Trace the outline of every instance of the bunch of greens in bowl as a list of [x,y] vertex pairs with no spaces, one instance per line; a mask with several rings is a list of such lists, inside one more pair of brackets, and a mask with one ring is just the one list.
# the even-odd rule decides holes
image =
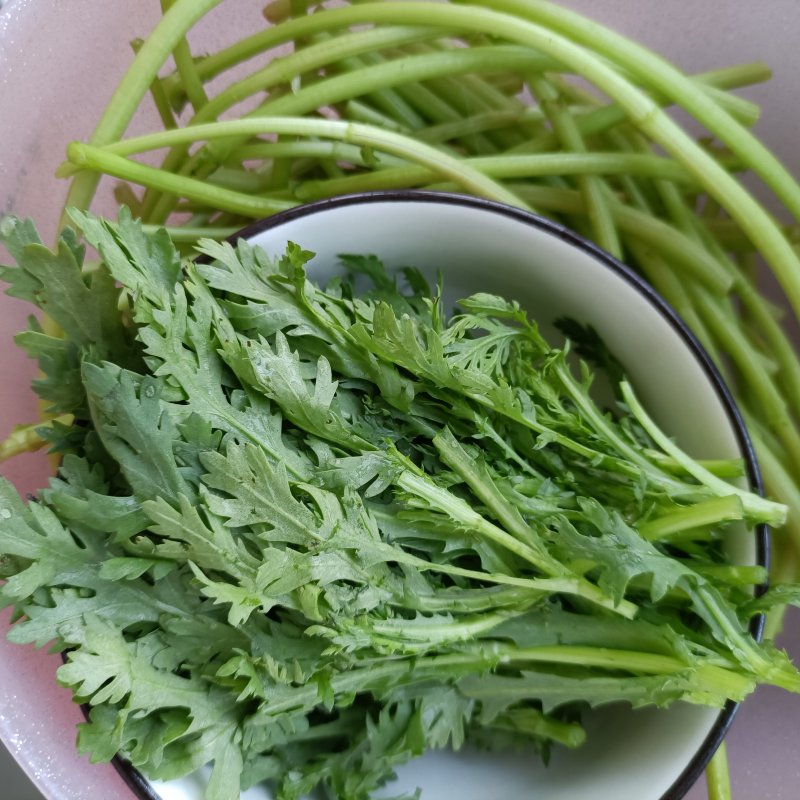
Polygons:
[[[2,236],[17,264],[2,269],[10,293],[40,306],[61,331],[53,336],[35,323],[17,339],[43,370],[35,388],[57,420],[38,429],[62,463],[48,487],[26,505],[3,483],[3,600],[18,609],[12,639],[66,650],[58,678],[91,708],[78,747],[100,761],[121,754],[151,779],[174,779],[212,763],[207,800],[236,798],[243,787],[270,780],[282,800],[323,788],[330,797],[364,799],[390,779],[396,766],[430,750],[464,745],[534,747],[547,758],[553,743],[574,748],[583,742],[581,711],[613,703],[663,707],[679,701],[721,708],[765,683],[800,691],[800,676],[781,650],[752,640],[747,622],[783,596],[752,597],[764,568],[729,564],[723,540],[731,522],[782,524],[787,509],[724,480],[738,464],[694,461],[658,429],[617,369],[619,404],[602,409],[589,394],[594,374],[586,364],[570,366],[569,347],[552,347],[517,303],[486,293],[463,298],[452,315],[444,306],[441,289],[412,267],[391,276],[374,256],[342,256],[346,274],[321,287],[309,279],[306,265],[313,254],[292,243],[278,260],[247,244],[198,243],[199,258],[182,259],[164,230],[148,235],[126,210],[115,223],[75,211],[70,216],[101,258],[92,270],[84,270],[85,243],[67,228],[54,251],[41,244],[31,223],[7,217]],[[592,331],[571,327],[588,344]]]
[[[304,0],[274,0],[265,8],[266,28],[210,54],[191,51],[192,28],[226,9],[221,0],[164,0],[164,17],[149,37],[134,44],[137,54],[89,141],[70,145],[61,175],[72,177],[68,206],[90,208],[100,174],[112,177],[117,200],[132,207],[150,235],[163,224],[182,253],[189,253],[199,238],[223,239],[249,221],[310,200],[354,191],[414,187],[455,189],[533,209],[580,231],[643,274],[678,310],[724,374],[748,423],[769,494],[789,506],[788,519],[773,540],[773,579],[794,580],[800,515],[800,440],[797,423],[800,406],[800,364],[773,307],[760,296],[754,267],[762,259],[780,282],[791,308],[798,311],[800,265],[796,250],[800,187],[750,131],[760,110],[731,91],[769,78],[763,64],[744,64],[690,76],[634,42],[547,0],[504,0],[490,4],[361,2],[334,8]],[[63,453],[76,435],[72,412],[51,411],[13,433],[0,451],[6,457],[63,439]],[[41,384],[54,410],[77,387],[75,352],[52,346],[41,331],[23,334],[37,358],[54,360],[74,377],[61,386]],[[124,138],[131,119],[152,99],[165,128],[137,138]],[[789,224],[778,222],[740,180],[748,170],[767,186]],[[669,115],[670,106],[689,114],[704,130],[697,139]],[[87,326],[85,296],[77,294],[76,324]],[[793,600],[793,590],[776,587],[772,597]],[[768,619],[769,635],[780,629],[779,612]],[[111,325],[110,314],[97,317],[96,325]],[[109,286],[104,300],[118,300]],[[168,148],[162,159],[147,157]]]

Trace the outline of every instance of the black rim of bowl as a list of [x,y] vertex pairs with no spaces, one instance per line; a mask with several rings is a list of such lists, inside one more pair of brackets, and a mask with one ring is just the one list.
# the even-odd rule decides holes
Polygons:
[[[425,202],[435,204],[463,206],[508,217],[539,229],[593,256],[595,260],[634,287],[654,307],[679,335],[701,366],[725,410],[742,453],[750,486],[763,495],[763,486],[753,446],[740,413],[727,386],[707,353],[686,324],[669,304],[640,276],[601,248],[562,225],[527,211],[490,200],[452,193],[417,190],[360,193],[340,196],[297,206],[246,226],[228,240],[248,239],[297,218],[310,216],[330,209],[360,204]],[[699,778],[729,729],[739,704],[730,700],[721,711],[705,739],[685,768],[660,800],[681,800]],[[116,756],[112,762],[127,784],[141,800],[163,800],[139,771],[121,756]],[[767,525],[759,525],[754,529],[757,564],[767,567],[770,563]],[[752,619],[749,630],[754,639],[760,641],[763,631],[764,617],[760,615]],[[767,586],[760,586],[756,591],[761,595]],[[84,714],[88,716],[88,706],[83,706]]]

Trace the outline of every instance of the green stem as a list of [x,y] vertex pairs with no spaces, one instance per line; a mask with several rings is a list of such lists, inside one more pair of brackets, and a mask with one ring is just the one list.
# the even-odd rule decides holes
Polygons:
[[[139,137],[112,145],[104,151],[75,143],[70,146],[69,158],[81,166],[92,167],[83,160],[93,158],[98,153],[114,157],[177,144],[184,144],[196,141],[255,136],[267,133],[281,133],[330,138],[356,144],[403,157],[426,166],[445,178],[455,181],[464,189],[474,194],[518,206],[522,203],[516,196],[480,172],[465,165],[462,160],[452,157],[433,147],[392,131],[384,131],[372,126],[341,121],[298,117],[255,117],[193,126]],[[178,181],[191,180],[181,176],[171,176]],[[180,193],[180,186],[167,191]]]
[[768,575],[767,570],[763,567],[755,565],[748,566],[691,564],[694,571],[713,582],[717,584],[725,584],[733,586],[751,587],[760,585],[766,582]]
[[730,779],[727,756],[726,747],[723,741],[717,749],[706,770],[706,778],[708,793],[708,800],[732,800]]
[[565,362],[561,361],[554,365],[554,371],[559,381],[578,411],[580,416],[599,436],[603,441],[607,442],[621,455],[627,459],[652,480],[664,486],[672,485],[673,491],[680,491],[680,487],[677,480],[670,484],[672,478],[644,457],[639,450],[629,445],[623,438],[619,436],[607,419],[599,410],[585,389],[574,378]]
[[[703,214],[700,218],[705,228],[719,245],[726,251],[748,254],[755,252],[753,244],[743,233],[737,223],[729,219],[713,217],[707,217]],[[800,240],[800,225],[782,225],[783,234],[792,244],[797,245]]]
[[[498,0],[494,7],[519,15],[513,16],[484,8],[420,3],[369,2],[352,9],[367,12],[363,20],[375,22],[415,21],[421,24],[438,24],[492,35],[530,46],[581,74],[623,107],[634,124],[693,173],[706,191],[720,202],[753,240],[776,274],[796,312],[800,315],[800,259],[762,206],[722,167],[652,100],[588,47],[600,48],[606,58],[616,61],[646,78],[648,85],[675,99],[731,147],[743,163],[758,172],[793,212],[800,215],[800,188],[771,154],[754,137],[714,103],[709,102],[705,93],[675,68],[627,40],[561,7],[539,0]],[[553,31],[560,31],[583,42],[584,47]],[[549,27],[533,23],[530,19],[545,22]]]
[[401,59],[402,69],[395,60],[365,67],[326,79],[300,90],[296,93],[264,104],[247,115],[249,117],[268,114],[295,115],[305,114],[332,104],[343,102],[380,89],[429,80],[433,78],[467,73],[488,74],[510,71],[538,71],[552,64],[550,60],[517,45],[499,45],[407,56]]
[[4,440],[0,441],[0,463],[22,453],[35,451],[46,445],[46,441],[40,436],[39,429],[51,427],[55,424],[67,426],[72,424],[73,418],[72,414],[64,414],[54,418],[48,418],[36,423],[14,427],[12,431]]
[[702,484],[720,496],[735,494],[739,496],[748,519],[782,526],[786,519],[787,510],[785,506],[765,499],[753,493],[727,483],[708,471],[677,447],[672,440],[663,433],[648,415],[634,394],[630,385],[623,381],[620,386],[623,397],[629,409],[655,443],[674,459],[683,465],[686,471]]
[[[710,100],[729,112],[733,117],[743,124],[750,126],[759,119],[760,109],[758,105],[744,98],[732,94],[724,90],[768,79],[763,74],[763,65],[744,65],[744,69],[734,68],[693,75],[689,77],[707,95]],[[600,103],[598,99],[573,84],[568,96],[582,95],[589,98],[596,106]],[[649,95],[660,105],[671,105],[671,99],[656,92]],[[629,73],[625,72],[625,77],[636,82]]]
[[638,530],[643,537],[651,541],[658,540],[667,540],[675,534],[691,529],[718,525],[723,522],[744,519],[744,511],[741,499],[736,494],[713,498],[699,502],[691,506],[678,509],[652,519],[638,526]]
[[709,99],[719,107],[727,112],[736,122],[747,127],[751,127],[757,123],[761,114],[761,109],[757,104],[744,98],[736,96],[712,86],[704,86],[703,90]]
[[[742,458],[734,458],[732,459],[696,459],[698,463],[720,478],[741,478],[744,474],[744,467]],[[662,469],[679,474],[684,474],[683,469],[679,464],[669,457],[657,451],[646,450],[647,456],[662,467]]]
[[[443,461],[461,477],[477,497],[510,534],[539,552],[542,559],[549,560],[549,557],[535,533],[522,517],[518,510],[505,498],[492,479],[487,469],[465,450],[447,427],[435,436],[432,441]],[[558,563],[553,562],[554,568],[560,572]]]
[[555,646],[549,645],[531,647],[500,649],[500,663],[514,665],[522,663],[550,663],[591,667],[597,667],[613,670],[622,670],[636,674],[660,674],[684,671],[688,667],[686,663],[675,657],[651,653],[598,647],[565,645],[560,644]]
[[468,116],[464,116],[455,121],[432,126],[416,131],[415,135],[421,140],[431,143],[448,141],[475,133],[481,133],[513,126],[526,134],[528,128],[539,128],[544,117],[540,109],[529,107],[516,110],[492,110]]
[[[262,69],[224,89],[211,100],[205,108],[193,118],[190,124],[198,124],[215,119],[235,105],[266,89],[289,82],[298,76],[351,57],[444,34],[442,30],[401,25],[358,31],[324,39],[279,59],[274,60]],[[327,94],[323,86],[338,85],[345,78],[354,74],[358,77],[367,72],[371,72],[374,67],[367,65],[356,71],[301,88],[296,94]],[[314,102],[314,108],[321,104]],[[395,63],[392,69],[398,70]],[[401,74],[400,80],[406,80]],[[323,99],[322,105],[327,104]]]
[[200,239],[207,238],[219,240],[226,239],[239,231],[241,226],[231,226],[227,227],[206,225],[195,226],[185,225],[163,228],[165,226],[144,224],[141,229],[149,236],[164,228],[172,241],[176,243],[194,243]]
[[[173,52],[173,56],[181,83],[190,102],[196,111],[203,107],[208,101],[202,80],[196,71],[196,65],[191,53],[187,39],[184,35],[177,44]],[[162,10],[165,13],[175,4],[176,0],[161,0]]]
[[[596,176],[582,172],[576,178],[584,203],[593,234],[592,238],[602,247],[617,258],[622,259],[622,248],[612,215],[604,196],[600,179]],[[559,93],[552,84],[543,77],[534,76],[528,80],[531,90],[550,121],[563,149],[569,152],[586,154],[587,150],[583,137],[573,117],[561,102]]]
[[124,158],[103,149],[80,143],[70,143],[67,154],[71,162],[87,172],[108,174],[122,179],[201,202],[213,207],[247,217],[258,218],[296,206],[296,202],[257,197],[230,190],[199,180],[178,175]]
[[[800,490],[794,477],[787,469],[771,444],[757,416],[748,412],[747,408],[742,408],[743,413],[756,453],[767,491],[772,496],[781,498],[788,506],[789,512],[785,525],[780,532],[773,532],[773,540],[778,536],[790,537],[796,552],[800,552]],[[780,565],[772,564],[780,570]]]
[[[281,44],[308,35],[306,18],[301,16],[293,27],[288,20],[280,25],[272,25],[236,42],[228,47],[207,55],[196,61],[195,68],[198,76],[204,83],[212,80],[224,72]],[[163,79],[164,87],[170,98],[172,106],[177,109],[182,105],[184,88],[180,74],[174,73]],[[312,23],[312,28],[316,31],[316,26]]]
[[743,87],[765,82],[772,78],[772,70],[762,62],[750,62],[743,64],[730,66],[696,74],[693,77],[709,86],[713,86],[720,89],[730,89]]
[[[680,166],[670,160],[651,155],[608,153],[560,153],[478,156],[464,158],[462,162],[495,179],[513,179],[565,175],[625,175],[630,174],[654,178],[661,177],[681,182],[694,183],[693,178]],[[404,166],[347,176],[337,180],[306,181],[296,189],[297,196],[303,199],[319,199],[347,193],[385,189],[411,188],[432,182],[436,177],[431,171],[421,167]]]
[[727,371],[724,359],[720,358],[717,346],[686,290],[687,282],[686,277],[673,269],[657,252],[654,248],[646,247],[633,239],[628,245],[635,258],[639,270],[688,325],[702,346],[715,362],[724,377]]
[[[265,67],[224,89],[194,115],[187,125],[194,126],[214,120],[230,108],[265,90],[290,84],[297,77],[366,52],[440,34],[445,32],[415,27],[399,26],[344,33],[336,37],[330,37],[278,59],[274,59]],[[266,109],[275,109],[275,113],[294,113],[285,106],[298,106],[311,93],[319,94],[319,89],[310,84],[296,93],[274,95],[247,116],[253,116],[257,113],[267,113]],[[143,212],[148,218],[152,216],[156,222],[166,218],[172,199],[149,192],[143,204]],[[284,24],[290,30],[275,38],[280,41],[293,30],[295,39],[318,32],[318,26],[310,22],[311,18],[302,18]],[[188,147],[182,146],[169,152],[162,163],[162,170],[175,173],[182,170],[186,162]],[[306,113],[317,106],[302,108],[297,113]],[[217,163],[224,160],[226,154],[217,154]],[[325,105],[338,101],[334,99],[317,105]],[[209,163],[204,163],[205,169],[211,169]],[[326,87],[330,81],[321,81]]]
[[368,621],[370,639],[376,638],[384,645],[389,645],[392,652],[422,652],[460,641],[472,640],[490,632],[499,625],[525,612],[524,608],[519,608],[452,619],[416,620],[412,626],[403,618],[380,619]]
[[[391,119],[394,123],[389,126],[389,130],[397,130],[399,125],[402,131],[408,133],[415,132],[425,126],[425,120],[398,92],[393,86],[386,86],[358,95],[360,102],[374,106],[377,110]],[[355,58],[341,60],[339,65],[352,72],[364,69],[363,59]]]
[[550,557],[541,553],[526,543],[519,540],[488,520],[472,508],[472,506],[446,489],[437,485],[426,476],[405,469],[395,480],[397,486],[405,492],[429,505],[471,531],[499,545],[549,576],[561,577],[568,574],[567,569]]
[[[411,130],[388,115],[360,100],[350,100],[346,104],[343,118],[353,121],[366,123],[401,133],[411,133]],[[419,135],[418,130],[415,135]]]
[[538,602],[547,595],[543,593],[539,594],[517,587],[497,587],[487,588],[482,586],[474,589],[449,589],[428,594],[408,591],[401,599],[391,599],[392,605],[433,614],[443,613],[470,614],[497,608],[530,606]]
[[795,469],[800,470],[800,432],[790,414],[786,403],[765,366],[760,354],[749,341],[738,324],[732,308],[721,308],[721,302],[714,299],[701,287],[694,287],[692,291],[695,306],[702,314],[717,341],[721,343],[721,348],[731,359],[762,408],[762,414],[769,426],[780,438],[790,457]]
[[[683,306],[690,315],[687,319],[704,342],[710,332],[715,335],[724,352],[734,355],[734,360],[769,410],[767,417],[780,425],[792,446],[795,456],[800,455],[800,439],[793,425],[789,424],[786,406],[772,379],[764,374],[759,364],[762,353],[768,352],[771,358],[777,358],[780,366],[778,382],[788,394],[796,412],[800,414],[800,365],[792,345],[771,312],[770,308],[754,286],[751,278],[739,270],[701,222],[672,182],[660,180],[655,183],[674,223],[680,230],[706,249],[731,276],[744,308],[757,323],[758,336],[764,338],[766,346],[760,350],[749,340],[730,302],[724,299],[714,300],[700,290],[687,286],[682,290],[693,297]],[[632,140],[639,153],[650,154],[650,147],[640,135],[633,135]],[[712,347],[710,351],[721,370],[726,371],[726,363]],[[696,295],[697,291],[703,295],[699,300]],[[753,370],[761,373],[752,376]]]
[[[423,82],[405,83],[397,85],[395,91],[424,119],[426,127],[432,124],[451,123],[461,119],[462,115],[451,102],[446,92],[441,91],[440,84],[445,79],[439,79],[438,83],[433,80]],[[441,51],[429,48],[417,53],[414,49],[406,47],[402,51],[392,50],[385,53],[369,53],[364,59],[367,65],[374,67],[402,63],[405,67],[410,59]],[[498,150],[489,137],[481,133],[472,135],[460,143],[467,151],[483,153],[494,153]],[[458,78],[468,77],[465,75]]]
[[[173,114],[161,79],[157,75],[153,80],[149,88],[150,94],[159,116],[164,127],[168,129],[177,127],[177,123]],[[135,55],[140,51],[144,43],[144,39],[135,39],[130,43]]]
[[767,651],[760,648],[743,627],[737,617],[720,604],[718,592],[707,585],[699,584],[692,593],[692,599],[695,610],[712,629],[714,637],[726,646],[744,668],[752,673],[759,682],[768,683],[793,692],[800,692],[800,674],[784,653]]
[[[250,160],[289,157],[297,159],[303,158],[335,161],[345,161],[356,166],[367,168],[368,164],[361,147],[345,144],[340,142],[308,139],[276,142],[258,142],[241,146],[231,153],[231,157],[236,160]],[[407,161],[384,154],[377,165],[382,172],[397,167],[419,169],[429,175],[430,170],[410,166]],[[365,123],[380,128],[388,127],[376,121]],[[334,183],[341,179],[331,179],[327,181],[320,181]]]
[[[133,115],[158,74],[159,70],[189,29],[210,10],[223,0],[178,0],[161,19],[144,43],[105,109],[90,139],[92,145],[103,146],[117,139],[123,135]],[[100,176],[91,172],[85,172],[75,178],[68,192],[65,207],[89,208]]]
[[[526,106],[517,97],[509,98],[489,83],[490,76],[463,74],[456,78],[452,77],[437,78],[428,82],[428,86],[443,98],[457,113],[456,121],[468,119],[480,114],[492,111],[518,112],[524,110]],[[488,131],[487,136],[491,146],[485,152],[504,151],[519,144],[526,139],[525,132],[518,129],[500,129]],[[453,42],[437,40],[435,42],[413,45],[405,49],[412,52],[452,51],[459,48]],[[464,143],[471,153],[482,152],[478,146],[481,140],[474,138]],[[413,92],[418,87],[409,85],[408,90]]]
[[540,552],[519,541],[505,531],[484,518],[467,503],[421,474],[406,469],[401,472],[395,480],[396,485],[402,490],[439,510],[471,531],[499,545],[541,571],[557,580],[565,579],[573,581],[579,596],[602,607],[630,617],[635,613],[635,606],[624,600],[617,603],[588,581],[584,579],[571,576],[566,568],[548,556],[544,557]]
[[[800,187],[770,151],[758,140],[715,103],[710,103],[706,94],[681,71],[643,46],[579,14],[547,0],[493,0],[493,7],[499,11],[509,12],[527,20],[546,26],[552,34],[557,32],[588,49],[601,54],[611,62],[622,66],[644,84],[662,93],[687,111],[711,133],[720,139],[770,186],[779,198],[796,216],[800,216]],[[723,206],[730,207],[723,192],[713,192],[708,189],[711,195],[719,198]],[[736,197],[735,205],[739,206],[744,197]],[[760,223],[763,218],[764,211],[759,207]],[[675,140],[675,156],[680,160]],[[737,194],[746,192],[737,186]],[[470,4],[476,0],[461,0]],[[656,128],[667,130],[657,123]],[[542,52],[549,52],[545,47],[541,47]]]
[[586,733],[578,722],[563,722],[553,718],[533,708],[525,707],[505,711],[486,723],[478,723],[482,728],[486,728],[492,731],[507,731],[518,736],[530,737],[531,736],[554,741],[563,746],[574,749],[583,745],[586,739]]
[[753,277],[736,268],[735,264],[730,260],[716,241],[712,240],[708,245],[712,252],[717,254],[720,261],[726,264],[731,273],[737,275],[736,292],[741,302],[743,315],[749,315],[755,329],[755,334],[763,344],[759,351],[768,353],[778,366],[777,382],[782,388],[795,415],[800,416],[800,364],[796,349],[776,317],[774,307],[760,292]]
[[[463,568],[447,563],[431,562],[399,549],[398,561],[415,567],[423,571],[430,571],[477,581],[481,584],[488,583],[525,590],[528,598],[532,600],[554,594],[564,594],[584,597],[629,619],[634,619],[638,610],[636,605],[624,599],[617,605],[600,594],[595,587],[585,581],[571,576],[547,578],[525,578],[507,574],[493,573]],[[378,520],[387,513],[373,507],[370,514]],[[589,596],[585,594],[587,585],[592,588]]]

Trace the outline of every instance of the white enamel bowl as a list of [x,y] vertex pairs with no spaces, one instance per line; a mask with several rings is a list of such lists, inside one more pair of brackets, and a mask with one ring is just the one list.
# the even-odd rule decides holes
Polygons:
[[[318,254],[310,265],[314,279],[324,281],[336,273],[338,253],[377,253],[390,268],[414,265],[433,275],[441,269],[448,301],[480,290],[519,300],[547,331],[552,321],[565,314],[595,327],[625,367],[643,401],[664,429],[694,456],[708,458],[745,457],[752,485],[758,486],[757,470],[745,432],[727,392],[709,360],[682,323],[650,287],[601,250],[556,224],[505,206],[455,195],[406,192],[352,196],[308,205],[275,216],[247,228],[242,235],[274,255],[281,255],[289,239]],[[524,800],[677,800],[689,790],[723,737],[734,712],[733,705],[722,712],[679,704],[667,710],[630,710],[619,706],[598,711],[587,718],[588,744],[576,751],[554,751],[550,765],[544,768],[536,754],[431,753],[398,769],[398,780],[386,788],[387,798],[422,787],[424,800],[485,800],[494,796]],[[203,774],[189,779],[137,789],[142,796],[167,800],[194,800],[202,796]],[[766,536],[761,530],[755,538],[741,530],[732,544],[732,557],[740,563],[764,562]],[[271,797],[261,788],[246,793],[246,800]]]

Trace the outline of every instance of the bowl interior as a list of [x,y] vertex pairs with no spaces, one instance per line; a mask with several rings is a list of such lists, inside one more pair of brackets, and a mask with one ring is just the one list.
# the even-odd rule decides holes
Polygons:
[[[338,253],[375,253],[392,269],[414,265],[432,276],[442,271],[448,303],[477,291],[497,293],[518,300],[548,333],[553,321],[564,314],[594,326],[624,365],[636,389],[653,416],[690,454],[705,458],[741,457],[742,453],[729,412],[705,366],[676,324],[627,275],[603,262],[591,248],[575,246],[568,237],[501,208],[453,197],[383,198],[339,200],[286,214],[247,231],[250,241],[279,256],[290,239],[317,254],[310,267],[314,278],[323,282],[336,273]],[[680,704],[664,711],[609,708],[595,712],[587,719],[588,743],[577,751],[555,750],[548,768],[533,753],[491,754],[472,752],[429,754],[398,769],[398,780],[384,789],[388,798],[422,787],[424,800],[483,800],[490,795],[546,800],[655,800],[682,796],[675,784],[692,760],[697,771],[703,766],[694,758],[713,729],[719,712]],[[203,778],[156,785],[163,800],[181,800],[198,797]],[[732,558],[741,563],[755,563],[754,540],[742,530],[732,537]],[[248,800],[270,796],[261,788],[246,793]]]

